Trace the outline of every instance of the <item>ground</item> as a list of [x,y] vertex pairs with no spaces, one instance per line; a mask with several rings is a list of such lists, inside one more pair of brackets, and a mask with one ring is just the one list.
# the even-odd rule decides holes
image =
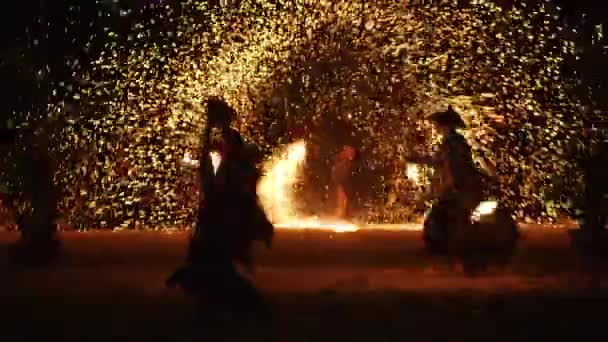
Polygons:
[[[273,248],[269,250],[260,249],[254,281],[267,297],[273,308],[273,318],[253,323],[230,323],[228,328],[218,323],[212,327],[230,340],[315,341],[415,341],[480,339],[505,340],[560,337],[567,338],[606,334],[600,325],[605,321],[608,296],[606,283],[598,283],[592,288],[564,229],[527,228],[518,252],[508,269],[495,271],[484,277],[467,278],[451,268],[446,260],[432,259],[424,252],[420,232],[374,232],[340,233],[278,231]],[[18,235],[0,232],[1,311],[0,321],[2,341],[18,341],[41,337],[73,341],[101,341],[202,340],[203,323],[192,321],[193,302],[179,291],[164,289],[164,279],[184,257],[187,237],[184,233],[132,232],[63,233],[66,254],[49,270],[26,271],[9,264],[6,255],[7,246]],[[430,273],[426,270],[433,261],[440,265],[439,272]],[[227,340],[215,337],[204,340]]]

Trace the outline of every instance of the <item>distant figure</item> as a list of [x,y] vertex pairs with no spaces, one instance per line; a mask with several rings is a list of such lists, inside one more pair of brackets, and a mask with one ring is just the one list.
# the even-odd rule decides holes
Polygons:
[[346,218],[349,206],[349,200],[348,191],[351,187],[351,183],[353,174],[353,162],[356,156],[356,151],[354,147],[348,145],[344,145],[336,157],[332,169],[332,179],[334,184],[336,197],[336,209],[335,216],[338,218]]
[[321,143],[312,137],[306,144],[307,149],[303,172],[303,194],[305,202],[305,210],[312,216],[316,215],[320,216],[325,214],[326,206],[326,193],[328,173],[327,166],[324,158],[321,152]]
[[585,176],[584,209],[583,223],[582,228],[588,231],[597,231],[605,229],[608,215],[608,178],[605,176],[608,169],[608,142],[603,141],[594,147],[590,156],[585,162],[584,168]]
[[[261,298],[253,286],[236,270],[235,261],[251,270],[253,264],[251,252],[253,241],[263,241],[270,247],[274,230],[258,201],[256,190],[257,181],[260,176],[253,161],[255,152],[245,146],[240,134],[229,126],[236,112],[223,101],[214,99],[207,103],[208,110],[207,125],[204,130],[200,160],[200,199],[197,218],[197,224],[189,247],[186,264],[175,272],[167,281],[168,286],[180,285],[183,289],[201,299],[220,306],[227,307],[234,313],[241,313],[261,307]],[[210,155],[211,150],[219,152],[222,159],[215,173]],[[212,128],[219,131],[212,140]]]
[[[0,200],[1,220],[0,225],[5,225],[10,224],[11,218],[16,219],[17,212],[14,206],[15,189],[12,188],[11,180],[7,176],[10,172],[10,166],[2,163],[0,173],[3,177],[0,180],[3,184],[0,184]],[[16,138],[16,130],[3,128],[0,131],[0,160],[4,163],[10,163],[9,157],[10,151],[14,145]]]
[[30,203],[30,209],[22,218],[18,224],[21,231],[21,238],[15,247],[14,252],[15,260],[28,266],[42,266],[48,264],[59,255],[60,245],[57,235],[55,220],[57,216],[57,206],[59,198],[59,194],[54,182],[54,166],[48,151],[48,147],[45,143],[45,137],[36,136],[34,132],[25,132],[26,138],[21,149],[17,154],[17,166],[24,199]]

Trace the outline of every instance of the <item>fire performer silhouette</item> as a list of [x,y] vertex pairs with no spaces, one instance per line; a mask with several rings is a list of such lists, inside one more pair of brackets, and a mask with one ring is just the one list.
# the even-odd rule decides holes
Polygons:
[[587,231],[600,231],[604,230],[608,217],[608,200],[605,195],[608,195],[608,181],[604,173],[608,164],[608,141],[602,141],[594,146],[593,151],[590,156],[585,162],[584,168],[585,174],[585,191],[583,224],[581,228]]
[[332,177],[335,189],[336,199],[336,212],[335,214],[337,218],[345,218],[346,215],[349,208],[349,198],[348,193],[350,189],[350,182],[352,181],[353,161],[356,156],[356,151],[354,147],[345,144],[336,157],[332,170]]
[[[212,99],[207,102],[207,121],[202,140],[202,148],[200,160],[200,198],[196,229],[191,240],[185,265],[176,271],[167,281],[167,285],[171,287],[179,285],[188,292],[214,305],[227,306],[234,313],[242,313],[260,307],[261,299],[254,287],[237,270],[234,263],[239,262],[251,270],[252,266],[251,248],[254,241],[263,241],[270,246],[274,230],[258,202],[256,186],[259,175],[254,163],[251,149],[247,149],[239,132],[230,127],[230,122],[237,113],[222,100]],[[222,158],[215,171],[210,152],[217,151]]]
[[[438,196],[429,216],[444,215],[448,213],[453,213],[451,224],[455,227],[464,227],[472,213],[483,198],[481,174],[476,167],[472,157],[471,149],[465,139],[457,130],[466,126],[460,115],[453,110],[451,105],[447,111],[435,113],[429,117],[443,137],[443,141],[435,155],[412,155],[405,157],[410,162],[429,165],[433,167],[438,175]],[[424,236],[427,241],[433,240],[432,245],[438,247],[432,251],[439,253],[447,253],[447,242],[448,236],[447,225],[436,225],[442,231],[430,232]]]
[[9,173],[9,167],[8,167],[10,151],[14,145],[16,138],[16,130],[8,128],[2,128],[0,131],[0,147],[2,162],[3,164],[0,173],[3,176],[1,180],[2,181],[0,193],[0,209],[2,209],[2,220],[1,224],[7,224],[10,217],[16,218],[17,211],[14,205],[15,192],[12,186],[11,180],[6,177]]
[[[582,197],[583,221],[579,229],[574,229],[570,231],[571,240],[581,256],[582,268],[589,276],[588,280],[591,287],[599,287],[606,268],[608,237],[605,227],[608,216],[608,181],[604,173],[608,162],[608,141],[606,141],[605,130],[596,126],[603,126],[601,122],[592,122],[590,128],[588,144],[590,149],[582,153],[577,150],[576,160],[581,163],[584,174],[585,189]],[[593,139],[597,132],[601,134]]]
[[53,181],[54,171],[53,162],[45,142],[46,138],[31,131],[24,131],[25,140],[20,149],[16,154],[16,162],[19,180],[22,186],[21,191],[25,200],[29,201],[30,209],[19,221],[19,227],[21,231],[21,237],[13,250],[13,256],[16,261],[27,266],[43,266],[49,263],[59,255],[60,243],[57,234],[55,221],[57,214],[58,192]]

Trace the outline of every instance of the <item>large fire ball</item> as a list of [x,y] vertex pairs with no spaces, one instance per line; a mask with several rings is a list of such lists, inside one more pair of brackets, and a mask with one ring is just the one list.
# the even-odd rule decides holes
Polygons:
[[471,1],[467,6],[410,4],[395,0],[279,1],[243,0],[238,7],[227,10],[208,9],[203,1],[189,1],[178,8],[167,5],[148,10],[145,20],[137,21],[128,32],[108,32],[109,41],[94,64],[74,67],[80,85],[58,89],[59,93],[72,95],[65,103],[78,110],[64,111],[74,123],[63,132],[62,149],[78,149],[80,157],[63,166],[59,177],[66,189],[65,212],[73,219],[99,226],[131,225],[137,222],[156,227],[185,226],[192,222],[196,198],[195,172],[183,163],[184,155],[196,156],[204,118],[203,100],[210,96],[221,96],[237,109],[239,116],[235,124],[247,138],[269,153],[292,138],[307,138],[310,134],[357,144],[367,168],[383,175],[375,180],[379,183],[406,176],[410,170],[401,157],[412,150],[431,151],[438,140],[423,116],[450,105],[462,113],[469,126],[466,135],[482,165],[494,164],[502,194],[520,218],[541,219],[553,210],[557,181],[570,172],[569,151],[580,140],[581,106],[568,96],[570,82],[561,75],[566,57],[575,54],[574,44],[565,39],[555,12],[547,2],[525,11],[505,11],[487,1]]

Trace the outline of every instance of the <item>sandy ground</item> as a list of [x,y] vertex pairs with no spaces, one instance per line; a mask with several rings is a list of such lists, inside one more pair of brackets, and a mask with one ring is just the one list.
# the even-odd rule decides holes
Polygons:
[[[220,329],[223,333],[208,340],[337,341],[376,341],[493,339],[504,340],[574,336],[578,334],[605,334],[599,323],[607,322],[608,284],[601,282],[590,289],[587,275],[580,271],[580,262],[564,229],[525,229],[518,253],[506,270],[495,270],[487,276],[468,278],[452,269],[448,260],[432,259],[424,252],[420,232],[362,232],[341,234],[310,231],[301,232],[279,231],[272,250],[259,249],[257,268],[253,280],[272,303],[274,314],[272,319],[250,325],[231,323],[229,327]],[[0,306],[0,332],[8,338],[0,341],[16,341],[39,337],[79,341],[100,340],[201,340],[202,323],[192,323],[193,304],[180,291],[164,289],[164,279],[184,257],[187,235],[146,232],[110,232],[78,233],[63,233],[65,254],[57,264],[48,270],[25,271],[8,263],[6,252],[8,244],[17,238],[16,233],[0,233]],[[439,272],[427,272],[430,263],[439,264]]]

